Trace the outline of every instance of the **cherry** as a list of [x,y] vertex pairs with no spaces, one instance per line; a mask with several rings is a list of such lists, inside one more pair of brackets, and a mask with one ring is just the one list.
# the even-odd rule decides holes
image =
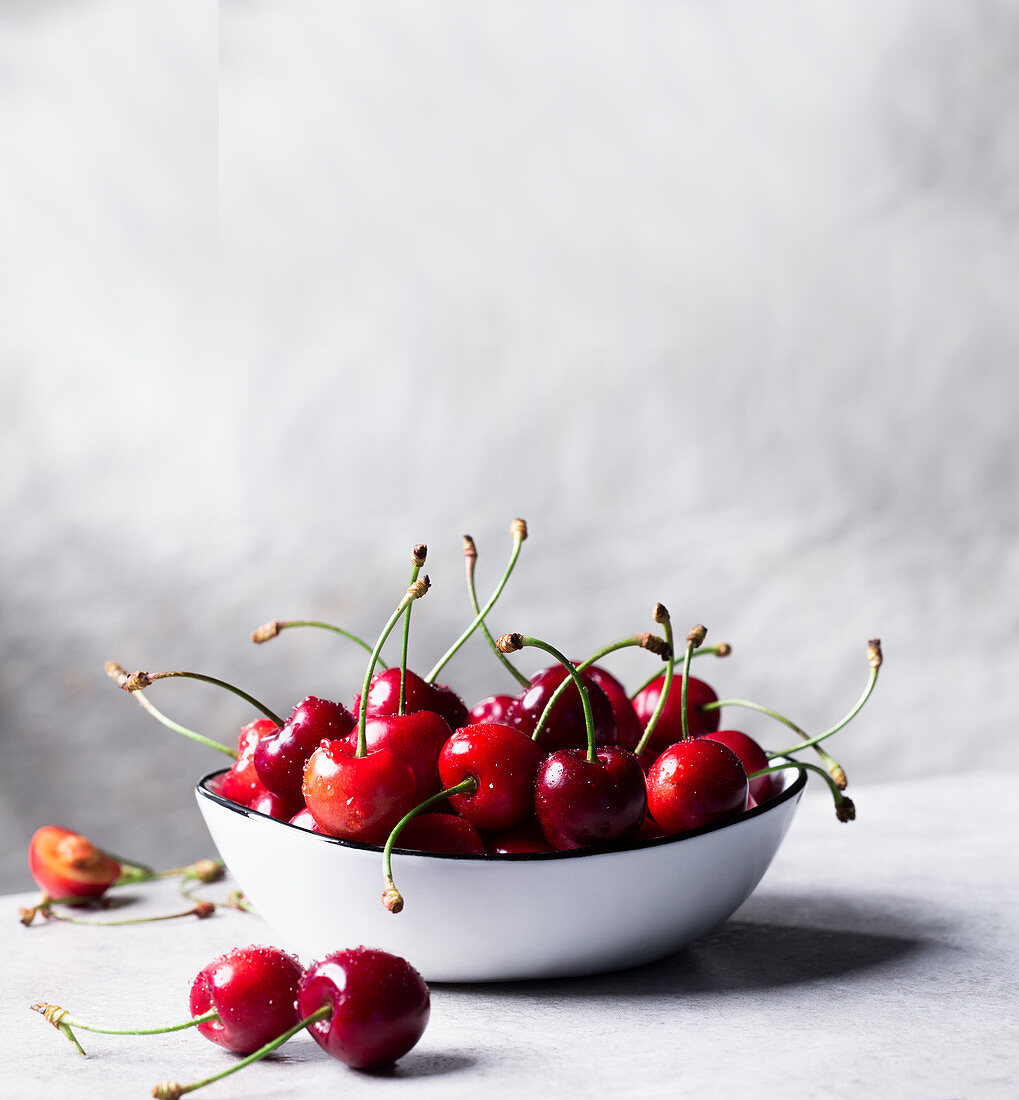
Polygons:
[[[440,786],[437,764],[439,753],[451,733],[449,723],[434,711],[420,710],[413,713],[367,718],[364,731],[368,753],[385,748],[404,759],[413,769],[415,780],[415,797],[422,799],[437,791]],[[357,731],[355,730],[346,738],[353,748],[357,748]]]
[[[532,737],[551,697],[571,674],[557,663],[539,672],[532,677],[528,688],[519,695],[509,707],[503,721],[507,725]],[[537,739],[547,753],[562,748],[581,747],[586,744],[585,714],[581,699],[574,685],[567,688],[556,702]],[[593,718],[596,744],[616,744],[618,733],[609,699],[587,671],[582,676],[588,691]]]
[[526,734],[503,725],[492,723],[481,723],[467,726],[453,733],[439,755],[438,767],[442,786],[450,789],[469,777],[475,780],[475,790],[449,796],[455,811],[480,829],[487,831],[505,830],[522,822],[534,814],[533,794],[535,777],[544,754],[541,748]]
[[[717,731],[720,724],[719,710],[701,710],[705,704],[715,702],[718,696],[706,682],[687,676],[672,684],[658,722],[651,737],[638,753],[643,764],[650,765],[669,745],[683,738],[682,714],[682,688],[685,681],[687,693],[687,714],[690,737]],[[665,683],[665,673],[642,690],[632,701],[641,724],[646,724],[656,709]]]
[[737,755],[724,744],[702,737],[676,742],[661,754],[648,773],[647,780],[648,811],[666,835],[680,832],[726,820],[746,810],[749,789],[747,775]]
[[261,792],[255,795],[247,807],[256,812],[280,821],[290,821],[298,811],[298,807],[292,803],[283,799],[275,793],[263,788]]
[[254,754],[254,768],[265,787],[295,809],[301,805],[301,790],[305,766],[310,756],[323,740],[339,740],[346,737],[356,725],[354,717],[342,704],[310,696],[295,706],[286,721],[274,735],[263,737],[256,746]]
[[553,851],[543,834],[536,820],[530,820],[512,828],[490,835],[486,844],[486,851],[491,855],[538,853],[545,853]]
[[[430,684],[409,669],[405,672],[405,705],[403,713],[412,714],[421,711],[431,711],[442,716],[448,724],[451,730],[467,724],[469,715],[466,705],[452,689],[443,685]],[[380,717],[400,714],[400,667],[395,667],[383,671],[373,678],[367,695],[366,714],[370,717]],[[360,708],[361,694],[355,698],[354,711]]]
[[468,820],[455,814],[439,813],[423,813],[410,820],[400,834],[398,846],[406,850],[450,854],[484,854],[485,848],[479,832]]
[[325,835],[316,822],[310,811],[305,807],[296,814],[290,819],[290,824],[304,829],[313,832]]
[[121,864],[80,834],[54,825],[40,827],[33,835],[29,844],[28,857],[30,873],[42,892],[51,898],[94,898],[100,896],[121,877]]
[[238,741],[238,756],[232,768],[225,774],[220,782],[219,791],[220,795],[247,807],[252,801],[266,790],[255,768],[254,757],[257,746],[262,739],[278,732],[278,727],[268,719],[262,718],[247,724],[241,729]]
[[630,751],[635,748],[641,736],[643,725],[624,687],[611,673],[597,665],[591,663],[584,670],[587,675],[605,694],[609,701],[617,729],[617,745]]
[[246,1054],[253,1052],[294,1025],[298,1019],[296,1004],[298,986],[303,970],[295,958],[274,946],[251,946],[235,949],[208,964],[195,976],[190,993],[190,1011],[194,1017],[205,1016],[212,1009],[217,1017],[197,1024],[197,1030],[209,1040],[237,1053]]
[[508,708],[514,701],[514,696],[499,694],[486,697],[473,707],[469,713],[470,724],[474,724],[486,722],[493,722],[498,723],[503,722]]
[[[716,741],[727,746],[736,754],[748,776],[769,766],[769,759],[767,754],[757,741],[746,734],[736,730],[720,730],[713,733],[701,735],[703,739]],[[769,773],[750,780],[749,787],[750,796],[756,806],[773,797],[781,791],[781,783],[776,774]]]
[[421,1038],[430,1016],[430,1000],[428,988],[418,972],[403,959],[384,951],[363,946],[336,952],[309,966],[301,979],[298,994],[298,1013],[306,1018],[328,1006],[329,1014],[308,1026],[317,1043],[331,1056],[356,1069],[371,1069],[391,1064],[409,1051]]

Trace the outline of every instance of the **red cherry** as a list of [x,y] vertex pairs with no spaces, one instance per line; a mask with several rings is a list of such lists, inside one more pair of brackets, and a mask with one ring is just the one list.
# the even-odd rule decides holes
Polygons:
[[[433,711],[422,710],[412,713],[370,717],[365,723],[366,751],[371,752],[384,748],[399,755],[410,765],[415,777],[415,797],[420,801],[437,792],[440,786],[437,764],[439,753],[452,731],[445,719]],[[347,740],[353,749],[357,749],[357,730],[353,729]]]
[[617,730],[616,744],[620,747],[632,751],[638,743],[643,731],[643,725],[624,687],[614,676],[598,665],[589,665],[585,670],[585,674],[605,693],[611,706]]
[[[468,714],[466,705],[452,689],[443,685],[430,684],[421,677],[408,669],[405,674],[405,700],[404,713],[409,714],[424,710],[435,712],[446,720],[452,730],[468,723]],[[368,692],[367,713],[369,717],[396,715],[399,711],[400,673],[399,666],[384,670],[373,678]],[[360,692],[355,699],[353,710],[359,712]]]
[[438,764],[443,789],[451,788],[472,777],[478,786],[473,792],[450,795],[450,802],[455,810],[479,829],[493,831],[507,829],[532,816],[534,811],[534,779],[543,757],[542,749],[525,733],[496,723],[482,723],[466,726],[452,734],[442,749]]
[[515,697],[508,695],[491,695],[480,701],[469,713],[470,724],[476,724],[486,722],[502,722],[509,707],[514,701]]
[[250,1054],[298,1023],[296,1003],[302,968],[294,957],[275,947],[252,946],[233,950],[205,966],[195,978],[190,991],[190,1010],[195,1017],[214,1009],[220,1018],[196,1025],[199,1032],[211,1041],[239,1054]]
[[323,740],[336,740],[346,737],[356,724],[356,720],[342,704],[310,696],[295,706],[287,720],[276,735],[262,738],[255,749],[254,764],[258,775],[265,787],[294,807],[301,805],[301,791],[304,769],[309,757]]
[[305,807],[292,817],[289,822],[290,824],[307,830],[313,832],[325,835],[322,830],[315,821],[309,810]]
[[[702,735],[704,739],[709,739],[724,744],[736,754],[748,776],[756,772],[769,767],[771,763],[765,751],[756,740],[737,730],[721,730],[716,732]],[[756,804],[762,803],[773,797],[782,790],[781,782],[777,774],[773,773],[749,780],[750,795]]]
[[684,831],[726,820],[745,810],[749,788],[746,774],[735,752],[719,742],[700,737],[677,742],[664,751],[649,771],[647,778],[648,810],[666,835]]
[[57,826],[50,825],[39,828],[31,838],[28,851],[28,862],[31,875],[43,893],[53,898],[74,897],[84,898],[101,896],[121,875],[121,865],[82,835]]
[[238,757],[234,765],[223,777],[218,791],[222,796],[247,807],[254,798],[262,794],[266,789],[258,775],[254,763],[255,750],[262,739],[278,732],[278,727],[268,719],[262,718],[247,724],[241,729],[238,741]]
[[[536,674],[529,685],[511,704],[503,720],[506,725],[532,736],[551,696],[570,674],[561,664],[556,664]],[[546,753],[560,749],[582,747],[588,745],[582,704],[575,684],[570,684],[558,699],[538,740]],[[610,703],[604,692],[585,671],[582,676],[589,693],[594,723],[595,743],[606,745],[615,744],[618,735]]]
[[491,835],[486,844],[486,851],[491,855],[537,853],[546,853],[552,851],[535,819]]
[[[649,767],[667,747],[682,739],[682,676],[675,676],[661,715],[649,741],[640,755],[641,762]],[[709,684],[690,676],[688,687],[687,711],[689,734],[693,737],[717,731],[720,723],[719,710],[702,711],[701,707],[707,703],[717,701],[717,696]],[[642,727],[646,726],[658,703],[665,680],[664,673],[637,694],[633,702]]]
[[270,791],[263,788],[261,792],[254,797],[249,804],[248,808],[258,813],[283,821],[290,821],[297,811],[297,807]]
[[332,1005],[332,1015],[308,1025],[313,1037],[328,1054],[354,1068],[369,1069],[391,1064],[410,1050],[420,1040],[429,1019],[430,1001],[428,988],[418,972],[403,959],[383,951],[362,946],[334,953],[308,967],[301,979],[298,995],[299,1018],[307,1018],[326,1005]]
[[598,748],[595,761],[588,761],[586,750],[573,749],[554,752],[540,765],[535,782],[535,801],[538,821],[547,840],[556,850],[569,850],[628,840],[638,832],[647,810],[647,799],[643,770],[634,754],[613,746]]
[[415,784],[413,771],[404,759],[384,748],[359,758],[347,741],[324,742],[310,757],[306,766],[303,789],[307,807],[322,830],[330,835],[371,844],[383,844],[397,822],[414,806]]
[[484,854],[485,848],[479,832],[469,821],[455,814],[439,813],[422,813],[410,820],[399,835],[397,847],[408,850],[449,854]]

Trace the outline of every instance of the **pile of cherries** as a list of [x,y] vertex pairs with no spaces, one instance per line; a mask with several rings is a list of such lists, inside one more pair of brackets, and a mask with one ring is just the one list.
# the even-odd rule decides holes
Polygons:
[[[178,672],[128,674],[117,664],[106,671],[162,722],[235,758],[218,786],[221,796],[293,825],[347,840],[383,846],[387,909],[398,912],[404,904],[392,881],[389,857],[394,847],[412,851],[489,855],[596,849],[671,836],[735,818],[774,797],[782,788],[778,773],[789,766],[817,772],[829,783],[840,821],[854,817],[853,803],[843,795],[845,772],[819,745],[856,715],[873,688],[881,661],[879,642],[868,644],[870,678],[858,704],[834,727],[814,737],[766,707],[743,700],[721,700],[707,683],[690,675],[691,659],[702,654],[727,655],[728,644],[704,647],[705,628],[694,626],[677,652],[668,611],[659,603],[652,614],[663,634],[641,633],[606,647],[585,662],[573,663],[547,642],[515,632],[493,639],[484,622],[510,575],[528,531],[518,519],[511,528],[514,551],[500,583],[485,607],[479,607],[473,577],[477,553],[472,540],[465,538],[468,591],[475,615],[465,631],[426,677],[405,667],[412,605],[429,591],[428,577],[418,579],[427,549],[414,547],[410,585],[374,646],[354,638],[370,655],[362,687],[349,709],[341,702],[308,696],[283,719],[241,690],[203,674]],[[156,710],[142,692],[157,680],[180,675],[227,686],[265,715],[242,728],[236,751],[179,726]],[[482,631],[520,688],[516,695],[491,695],[469,710],[455,691],[434,681],[444,665],[475,629]],[[798,743],[769,754],[743,731],[719,728],[721,706],[739,705],[768,713],[796,732]],[[598,661],[628,644],[647,649],[665,664],[633,697]],[[554,660],[528,680],[507,658],[525,646],[541,649]],[[377,671],[385,641],[400,622],[404,630],[401,662]],[[253,640],[263,642],[292,626],[318,626],[355,637],[329,623],[271,622],[254,633]],[[824,767],[791,759],[803,749],[815,749]]]

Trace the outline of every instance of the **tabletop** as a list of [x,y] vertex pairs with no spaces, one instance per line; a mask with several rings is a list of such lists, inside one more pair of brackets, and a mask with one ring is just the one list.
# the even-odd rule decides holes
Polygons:
[[[1015,987],[1019,966],[1019,879],[1015,854],[1019,818],[1009,776],[978,773],[865,786],[852,790],[859,817],[852,824],[837,823],[825,792],[809,789],[777,859],[754,894],[724,926],[681,953],[641,968],[581,979],[482,985],[433,985],[431,1022],[419,1045],[390,1070],[375,1075],[351,1071],[328,1057],[303,1033],[269,1060],[197,1092],[203,1097],[294,1098],[325,1094],[405,1100],[474,1095],[558,1097],[683,1096],[968,1098],[1015,1096],[1019,1077],[1019,1017]],[[146,1038],[79,1033],[89,1057],[83,1058],[28,1005],[39,1000],[57,1003],[84,1019],[111,1026],[155,1026],[185,1019],[190,980],[210,959],[237,945],[275,942],[272,931],[254,914],[222,907],[211,917],[105,928],[44,921],[22,928],[16,910],[37,898],[27,893],[2,898],[9,929],[0,1012],[0,1095],[21,1099],[145,1097],[159,1080],[194,1081],[225,1067],[235,1058],[191,1031]],[[132,903],[107,915],[153,915],[181,908],[177,885],[164,882],[119,889]],[[222,901],[230,891],[228,880],[195,892]]]

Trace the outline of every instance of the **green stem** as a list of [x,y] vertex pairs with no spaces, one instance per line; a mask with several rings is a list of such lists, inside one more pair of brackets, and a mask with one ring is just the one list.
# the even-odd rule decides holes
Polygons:
[[[663,685],[655,708],[634,751],[635,755],[640,756],[650,739],[664,709],[672,683],[676,661],[669,659],[666,666]],[[655,612],[660,608],[664,614],[661,620],[670,653],[674,651],[674,634],[668,613],[660,603]]]
[[688,634],[684,656],[683,671],[681,685],[681,721],[682,741],[689,740],[689,723],[687,710],[688,702],[689,669],[690,665],[692,650],[703,641],[706,631],[703,626],[697,625]]
[[139,690],[139,686],[131,686],[137,677],[145,680],[139,685],[144,688],[148,683],[167,678],[186,678],[193,679],[222,688],[243,699],[262,713],[280,728],[284,725],[284,721],[260,701],[238,687],[218,678],[195,672],[177,670],[157,673],[134,673],[122,687],[133,693]]
[[46,918],[81,925],[104,926],[108,927],[141,923],[151,923],[191,916],[196,916],[202,919],[212,914],[215,908],[214,904],[209,902],[199,902],[189,910],[176,913],[158,916],[109,920],[103,921],[72,917],[52,911],[48,905],[40,908]]
[[[474,540],[468,535],[464,535],[465,570],[468,593],[471,607],[477,617],[480,613],[480,607],[476,591],[474,576],[477,558],[477,552]],[[482,620],[480,624],[480,629],[496,656],[510,674],[518,683],[522,687],[527,688],[530,684],[529,679],[515,667],[505,654],[500,651],[486,623]]]
[[329,1002],[259,1049],[241,1060],[216,1074],[184,1086],[171,1082],[160,1083],[152,1091],[152,1095],[158,1100],[177,1100],[181,1096],[196,1090],[230,1075],[263,1058],[308,1026],[331,1015],[334,1007]]
[[793,768],[813,772],[822,777],[829,787],[833,797],[837,816],[839,820],[844,822],[855,819],[855,805],[849,797],[844,795],[832,777],[823,769],[815,765],[798,760],[766,767],[747,776],[751,780],[786,769]]
[[[709,655],[720,657],[727,657],[731,652],[731,644],[724,642],[716,645],[700,647],[693,650],[691,654],[691,658]],[[663,673],[657,672],[630,694],[631,701],[633,699],[657,680]],[[685,662],[685,653],[684,656],[676,658],[673,662],[673,667]]]
[[526,524],[518,518],[511,526],[514,541],[510,558],[501,580],[483,609],[477,612],[474,619],[425,677],[426,683],[432,683],[443,668],[484,620],[500,596],[516,564],[523,542],[527,536]]
[[[371,646],[359,636],[336,625],[322,621],[306,620],[299,620],[281,621],[277,620],[265,624],[257,629],[252,635],[252,641],[260,643],[270,640],[283,630],[295,627],[308,627],[322,629],[336,633],[357,644],[367,652],[371,653]],[[385,669],[385,662],[380,662]]]
[[[402,640],[398,710],[398,715],[404,715],[406,699],[406,675],[410,625],[413,603],[407,605],[404,619]],[[426,560],[427,548],[423,543],[414,547],[412,554],[412,570],[410,580],[412,586],[417,579],[421,568]]]
[[206,1022],[219,1019],[218,1013],[214,1010],[180,1023],[172,1025],[141,1029],[137,1028],[117,1028],[93,1025],[74,1017],[57,1006],[41,1002],[30,1006],[32,1010],[39,1012],[52,1024],[67,1035],[83,1054],[84,1053],[73,1034],[73,1028],[102,1034],[144,1036],[162,1034],[181,1031]]
[[476,777],[469,776],[456,785],[440,791],[426,799],[406,813],[393,828],[383,849],[383,867],[386,886],[383,896],[383,901],[389,912],[398,913],[403,909],[403,897],[395,886],[391,868],[391,857],[396,840],[407,824],[415,817],[437,803],[452,795],[463,793],[472,793],[478,789]]

